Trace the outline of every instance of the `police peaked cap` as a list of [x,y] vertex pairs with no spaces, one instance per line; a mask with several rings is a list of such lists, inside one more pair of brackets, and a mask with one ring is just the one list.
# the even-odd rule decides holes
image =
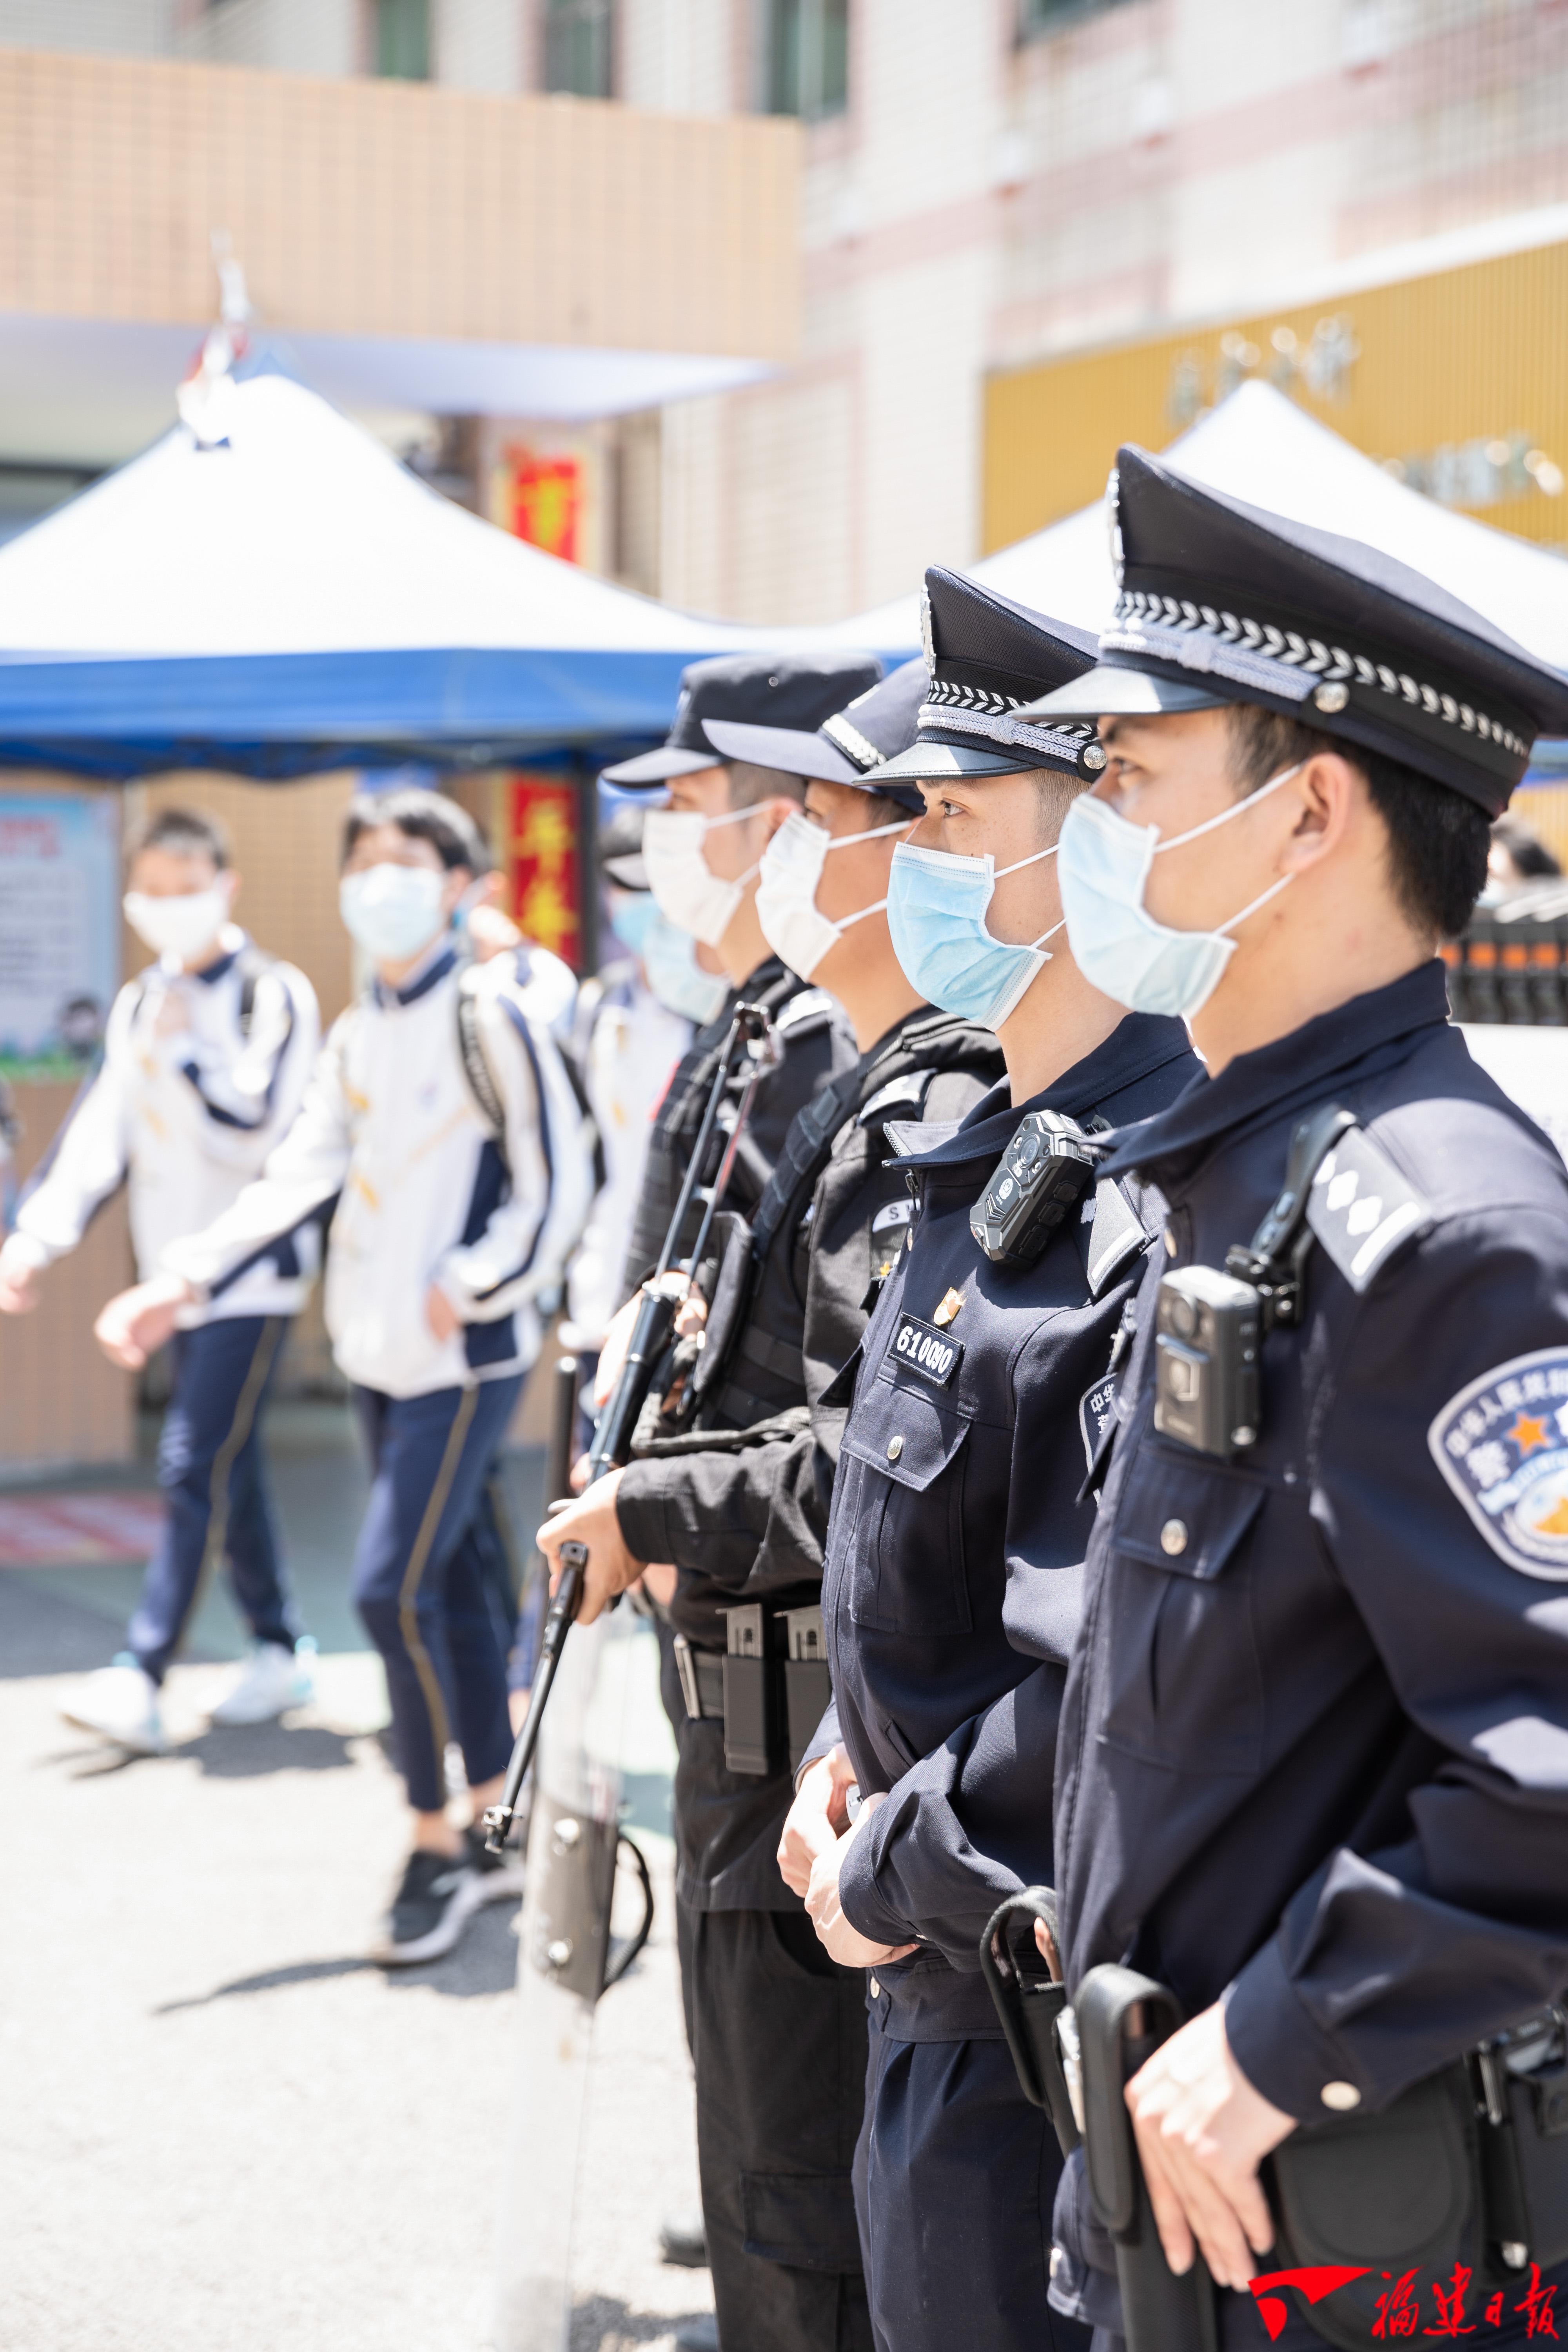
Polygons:
[[605,780],[615,785],[647,785],[721,763],[721,757],[704,730],[706,720],[716,719],[809,732],[880,678],[881,664],[872,656],[826,647],[814,654],[749,653],[714,657],[692,664],[683,671],[675,719],[664,746],[603,771]]
[[1098,667],[1067,689],[1046,696],[1026,714],[1040,724],[1085,716],[1142,715],[1243,703],[1258,705],[1401,762],[1499,814],[1525,770],[1537,735],[1568,733],[1568,680],[1437,584],[1374,548],[1247,505],[1183,477],[1139,447],[1122,447],[1107,490],[1119,594],[1113,621],[1100,641]]
[[923,814],[924,803],[913,782],[883,783],[887,763],[916,742],[919,711],[926,698],[927,670],[922,658],[906,664],[827,718],[814,732],[719,719],[706,721],[709,739],[725,757],[804,777],[883,793],[917,815]]
[[926,573],[921,614],[928,681],[915,746],[891,764],[889,778],[932,781],[946,777],[991,775],[1045,767],[1083,778],[1098,773],[1105,762],[1092,726],[1075,719],[1037,721],[1021,715],[1037,698],[1092,667],[1097,646],[1094,635],[1031,611],[960,574],[932,566]]

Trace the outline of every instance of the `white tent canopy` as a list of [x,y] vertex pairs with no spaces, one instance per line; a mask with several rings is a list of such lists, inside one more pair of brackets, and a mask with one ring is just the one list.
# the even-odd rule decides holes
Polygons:
[[[1440,583],[1542,657],[1568,672],[1568,562],[1548,551],[1447,509],[1409,488],[1268,384],[1248,381],[1172,444],[1164,455],[1170,465],[1199,482],[1259,508],[1376,546]],[[1100,501],[964,569],[968,574],[1018,603],[1089,628],[1106,625],[1116,595],[1103,509]],[[886,646],[919,643],[917,600],[912,594],[837,625],[844,641]]]
[[822,641],[826,632],[769,631],[693,617],[599,580],[498,530],[419,484],[372,437],[298,382],[271,372],[217,382],[199,435],[182,423],[143,454],[0,550],[0,754],[123,774],[201,758],[264,775],[384,756],[497,756],[539,747],[662,734],[675,706],[680,668],[703,655]]

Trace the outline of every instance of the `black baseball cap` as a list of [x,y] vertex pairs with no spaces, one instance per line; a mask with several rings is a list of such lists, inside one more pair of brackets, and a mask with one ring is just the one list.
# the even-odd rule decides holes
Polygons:
[[605,780],[616,786],[651,785],[723,762],[705,728],[710,719],[808,732],[880,678],[881,666],[875,656],[827,648],[813,655],[755,654],[719,656],[690,665],[683,671],[675,719],[664,745],[604,771]]
[[917,815],[923,814],[924,801],[911,782],[885,781],[889,762],[916,740],[920,709],[926,696],[927,674],[922,658],[908,662],[825,720],[814,732],[713,719],[706,722],[709,737],[726,757],[813,780],[846,785],[887,796]]

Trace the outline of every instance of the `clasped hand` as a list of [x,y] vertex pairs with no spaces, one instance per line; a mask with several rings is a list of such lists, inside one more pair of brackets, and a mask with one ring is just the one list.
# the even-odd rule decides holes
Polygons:
[[1222,2005],[1215,2003],[1187,2022],[1156,2051],[1127,2084],[1125,2094],[1159,2235],[1171,2268],[1180,2275],[1192,2265],[1194,2241],[1217,2284],[1245,2294],[1255,2267],[1252,2256],[1267,2254],[1275,2238],[1274,2225],[1258,2174],[1262,2158],[1296,2127],[1295,2119],[1271,2105],[1247,2080],[1230,2052]]

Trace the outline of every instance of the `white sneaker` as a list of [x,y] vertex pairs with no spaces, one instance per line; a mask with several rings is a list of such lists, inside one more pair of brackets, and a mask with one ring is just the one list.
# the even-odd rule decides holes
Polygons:
[[259,1643],[210,1712],[210,1721],[218,1727],[234,1727],[272,1721],[290,1708],[305,1703],[312,1696],[314,1685],[308,1656],[272,1643]]
[[166,1743],[161,1718],[159,1685],[134,1661],[126,1660],[97,1671],[85,1680],[77,1697],[60,1706],[65,1721],[99,1735],[134,1754],[154,1755],[163,1753]]

